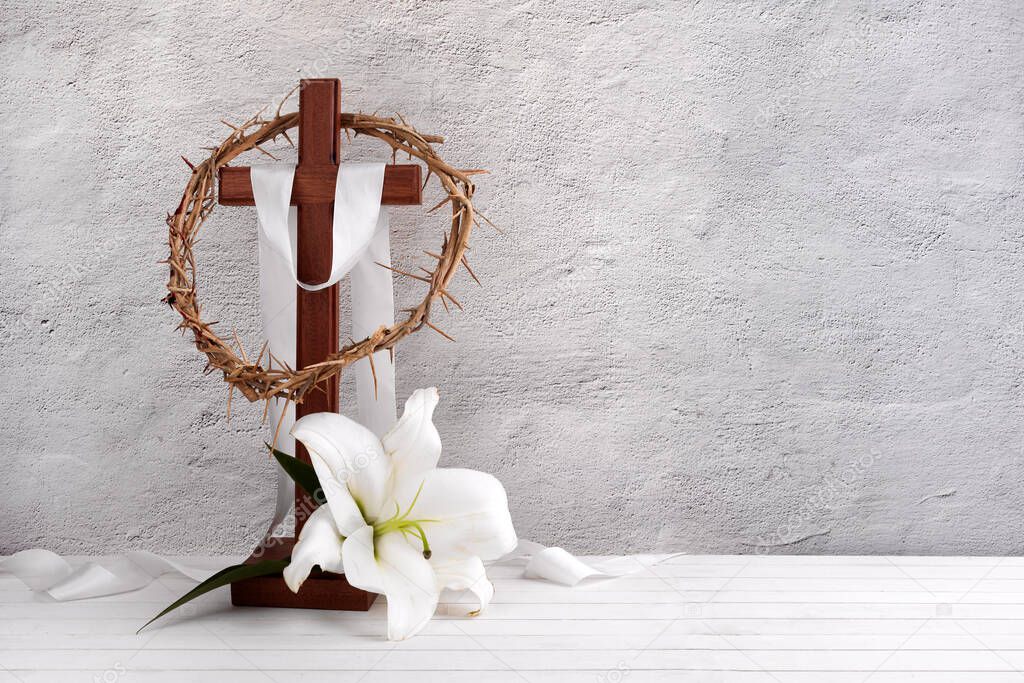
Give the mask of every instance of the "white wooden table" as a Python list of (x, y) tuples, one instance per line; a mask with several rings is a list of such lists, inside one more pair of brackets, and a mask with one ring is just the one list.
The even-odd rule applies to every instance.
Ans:
[(204, 682), (209, 681), (329, 681), (333, 683), (396, 681), (507, 682), (523, 683), (710, 681), (809, 683), (919, 681), (1024, 682), (1024, 558), (721, 556), (684, 556), (627, 577), (597, 582), (571, 589), (517, 578), (520, 568), (500, 567), (491, 570), (498, 593), (488, 612), (477, 618), (466, 617), (468, 597), (447, 595), (437, 617), (420, 636), (399, 644), (385, 641), (383, 599), (368, 614), (231, 607), (225, 588), (205, 597), (138, 636), (133, 633), (149, 617), (192, 585), (170, 575), (138, 593), (61, 604), (33, 595), (10, 575), (0, 574), (0, 681)]

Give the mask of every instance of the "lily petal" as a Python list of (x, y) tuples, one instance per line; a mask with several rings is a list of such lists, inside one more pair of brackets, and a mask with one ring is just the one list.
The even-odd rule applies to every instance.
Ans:
[(367, 591), (380, 594), (384, 592), (384, 583), (377, 562), (374, 544), (373, 527), (365, 525), (346, 538), (343, 544), (342, 553), (347, 581), (352, 585)]
[(290, 563), (283, 571), (283, 576), (286, 583), (293, 592), (297, 593), (314, 566), (318, 566), (324, 571), (344, 573), (342, 557), (342, 539), (330, 510), (324, 505), (315, 510), (302, 528), (297, 542), (293, 549)]
[[(322, 485), (328, 502), (316, 509), (327, 507), (341, 536), (346, 537), (360, 528), (365, 524), (361, 510), (349, 490), (344, 484), (332, 480), (322, 481)], [(319, 458), (313, 457), (312, 459), (315, 463)]]
[(494, 592), (493, 586), (486, 576), (486, 572), (483, 564), (479, 557), (468, 557), (446, 561), (435, 561), (435, 555), (430, 562), (435, 572), (439, 589), (447, 589), (459, 591), (469, 590), (476, 596), (478, 603), (477, 613), (486, 608), (493, 596)]
[(428, 561), (402, 538), (401, 533), (391, 533), (374, 539), (372, 527), (367, 526), (345, 540), (342, 551), (346, 570), (346, 577), (351, 585), (370, 591), (384, 594), (387, 599), (388, 640), (402, 640), (416, 634), (428, 623), (436, 610), (440, 590), (436, 584), (435, 574)]
[(415, 391), (406, 401), (403, 414), (396, 424), (382, 439), (385, 452), (391, 457), (394, 469), (394, 479), (396, 488), (401, 487), (405, 481), (415, 480), (417, 486), (426, 472), (435, 468), (439, 459), (442, 447), (440, 437), (432, 420), (433, 413), (439, 399), (438, 389), (432, 387)]
[[(470, 469), (440, 468), (426, 473), (420, 483), (411, 480), (396, 496), (403, 510), (415, 499), (416, 503), (408, 517), (421, 522), (432, 551), (442, 558), (476, 556), (485, 561), (495, 560), (514, 549), (518, 543), (508, 508), (506, 493), (501, 483), (492, 475)], [(409, 538), (409, 544), (415, 548), (420, 543), (419, 538)]]
[(327, 412), (306, 415), (295, 423), (292, 433), (307, 449), (328, 501), (342, 489), (350, 491), (367, 521), (375, 521), (388, 493), (391, 466), (390, 459), (385, 456), (379, 439), (368, 429), (343, 415)]

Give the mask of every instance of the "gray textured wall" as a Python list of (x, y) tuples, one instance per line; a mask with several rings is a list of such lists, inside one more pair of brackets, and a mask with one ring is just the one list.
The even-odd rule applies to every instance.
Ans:
[[(582, 551), (660, 550), (867, 553), (1015, 553), (1022, 547), (1022, 342), (1024, 263), (1021, 190), (1024, 89), (1024, 10), (1019, 2), (664, 2), (645, 0), (409, 3), (287, 2), (14, 3), (3, 0), (0, 26), (3, 78), (0, 84), (0, 368), (0, 553), (40, 545), (66, 552), (145, 548), (167, 551), (245, 551), (262, 532), (271, 507), (271, 467), (260, 451), (259, 409), (236, 402), (234, 420), (225, 422), (225, 387), (181, 336), (163, 297), (164, 216), (188, 178), (179, 153), (194, 158), (226, 132), (217, 119), (241, 119), (288, 91), (300, 76), (342, 76), (345, 109), (405, 113), (422, 129), (449, 135), (445, 153), (460, 164), (494, 170), (480, 185), (481, 207), (508, 232), (477, 237), (472, 257), (485, 289), (463, 278), (456, 290), (469, 309), (442, 322), (458, 343), (424, 332), (399, 349), (400, 393), (437, 383), (446, 462), (493, 471), (507, 484), (520, 535)], [(258, 347), (253, 209), (217, 211), (198, 253), (208, 314)], [(439, 241), (441, 223), (404, 209), (393, 218), (398, 262)], [(379, 147), (356, 145), (348, 158), (381, 158)], [(400, 299), (411, 303), (421, 290), (400, 282)]]

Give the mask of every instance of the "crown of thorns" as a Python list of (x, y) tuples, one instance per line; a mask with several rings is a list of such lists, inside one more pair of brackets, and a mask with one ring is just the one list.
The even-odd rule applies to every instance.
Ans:
[(477, 218), (491, 223), (474, 209), (472, 198), (475, 187), (470, 177), (486, 171), (456, 169), (442, 159), (432, 146), (444, 142), (441, 136), (422, 134), (404, 120), (357, 113), (341, 113), (340, 126), (350, 135), (367, 135), (388, 143), (395, 155), (402, 153), (422, 161), (428, 168), (426, 182), (434, 175), (447, 195), (430, 213), (450, 203), (452, 213), (438, 252), (424, 252), (433, 259), (433, 268), (420, 267), (419, 274), (393, 268), (394, 273), (426, 283), (427, 290), (420, 304), (404, 310), (409, 316), (391, 326), (382, 326), (365, 338), (348, 344), (319, 363), (294, 370), (271, 355), (265, 345), (252, 361), (234, 332), (230, 343), (216, 334), (212, 324), (203, 320), (196, 285), (196, 262), (193, 248), (200, 229), (216, 206), (215, 183), (219, 169), (250, 149), (277, 159), (260, 146), (281, 136), (291, 143), (288, 131), (298, 125), (299, 113), (280, 114), (280, 108), (274, 118), (266, 119), (259, 114), (239, 125), (226, 124), (233, 130), (202, 163), (194, 164), (185, 159), (192, 171), (177, 210), (167, 216), (170, 273), (165, 300), (183, 318), (177, 329), (193, 332), (196, 348), (208, 358), (206, 373), (220, 370), (230, 386), (228, 404), (235, 388), (250, 401), (283, 398), (300, 403), (305, 394), (363, 357), (371, 359), (374, 352), (393, 349), (400, 340), (426, 326), (451, 339), (430, 321), (432, 305), (439, 299), (447, 310), (449, 302), (461, 310), (462, 305), (448, 290), (450, 282), (461, 266), (479, 283), (466, 258), (467, 243)]

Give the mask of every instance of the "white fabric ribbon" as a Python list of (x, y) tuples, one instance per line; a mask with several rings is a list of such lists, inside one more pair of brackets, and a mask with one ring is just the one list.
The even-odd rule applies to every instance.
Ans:
[(571, 587), (589, 579), (605, 579), (622, 577), (681, 554), (644, 554), (618, 557), (585, 563), (561, 547), (546, 547), (541, 544), (527, 540), (520, 540), (515, 550), (494, 563), (499, 565), (510, 564), (524, 564), (523, 578), (544, 580)]
[[(332, 269), (330, 277), (324, 283), (304, 283), (299, 281), (297, 271), (297, 208), (290, 205), (295, 166), (287, 164), (254, 166), (250, 172), (259, 225), (260, 296), (264, 334), (273, 357), (292, 368), (296, 368), (296, 284), (312, 292), (336, 283), (351, 271), (351, 293), (352, 337), (359, 340), (382, 326), (394, 325), (394, 301), (391, 271), (377, 264), (391, 265), (388, 213), (380, 205), (384, 173), (384, 163), (341, 164), (336, 185), (332, 239)], [(395, 375), (392, 357), (388, 352), (379, 352), (373, 355), (373, 370), (367, 358), (355, 363), (358, 411), (362, 423), (380, 436), (396, 421)], [(276, 448), (294, 455), (295, 444), (290, 432), (295, 420), (294, 403), (276, 400), (271, 406), (271, 426), (278, 435)], [(275, 510), (267, 535), (280, 529), (288, 516), (294, 501), (294, 484), (283, 471), (278, 470)], [(375, 387), (372, 370), (378, 376)]]
[(65, 601), (105, 596), (138, 590), (148, 585), (159, 576), (169, 573), (176, 573), (198, 582), (206, 579), (220, 569), (208, 569), (181, 564), (148, 552), (132, 552), (122, 556), (87, 562), (75, 568), (59, 555), (43, 549), (32, 549), (17, 553), (4, 560), (0, 560), (0, 571), (10, 572), (34, 591), (44, 593), (58, 601)]
[[(92, 598), (140, 590), (164, 574), (175, 573), (200, 583), (215, 573), (222, 567), (210, 568), (182, 564), (148, 552), (133, 552), (96, 561), (89, 561), (76, 567), (60, 556), (44, 549), (32, 549), (17, 553), (0, 562), (0, 572), (11, 573), (33, 591), (46, 594), (58, 602)], [(561, 548), (548, 548), (530, 541), (521, 541), (516, 550), (493, 564), (525, 564), (523, 578), (545, 580), (571, 587), (589, 579), (612, 578), (628, 575), (676, 555), (634, 555), (587, 564)]]
[[(381, 327), (394, 325), (394, 300), (392, 280), (388, 213), (381, 206), (384, 171), (384, 163), (354, 163), (340, 165), (336, 185), (332, 237), (332, 270), (329, 278), (321, 283), (302, 283), (297, 276), (297, 210), (290, 203), (295, 166), (283, 164), (251, 167), (251, 181), (259, 222), (260, 294), (265, 336), (271, 352), (278, 361), (296, 367), (296, 285), (313, 292), (333, 285), (350, 273), (351, 288), (352, 336), (359, 340)], [(375, 388), (369, 359), (362, 359), (355, 364), (358, 409), (361, 422), (381, 437), (396, 420), (394, 365), (389, 352), (374, 353), (373, 366), (378, 380)], [(295, 419), (292, 412), (284, 418), (279, 434), (278, 448), (294, 454), (294, 441), (288, 436)], [(276, 431), (282, 405), (276, 405), (274, 427)]]

